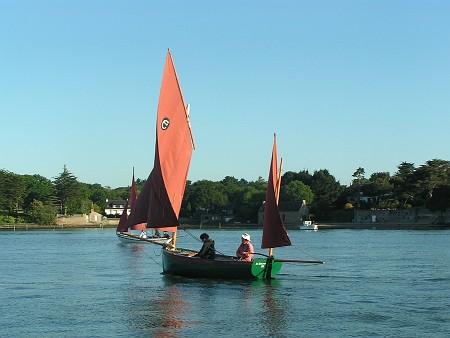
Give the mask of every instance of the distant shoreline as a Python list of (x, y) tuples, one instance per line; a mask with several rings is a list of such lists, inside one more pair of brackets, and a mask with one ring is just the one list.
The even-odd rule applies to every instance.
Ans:
[[(345, 229), (360, 230), (364, 229), (381, 230), (445, 230), (450, 229), (450, 225), (422, 224), (381, 223), (327, 223), (325, 224), (317, 224), (319, 230), (334, 230)], [(18, 224), (0, 225), (0, 231), (17, 231), (36, 230), (89, 229), (98, 229), (115, 228), (116, 224), (85, 223), (87, 224), (62, 224), (47, 226), (32, 224)], [(235, 224), (213, 225), (198, 225), (182, 224), (181, 229), (220, 229), (224, 230), (241, 229), (261, 229), (263, 225), (251, 223), (253, 224)], [(300, 230), (298, 225), (286, 225), (287, 230)]]
[(425, 224), (421, 224), (391, 223), (330, 223), (326, 224), (317, 224), (319, 230), (344, 229), (350, 229), (359, 230), (363, 229), (384, 230), (441, 230), (450, 229), (450, 225)]

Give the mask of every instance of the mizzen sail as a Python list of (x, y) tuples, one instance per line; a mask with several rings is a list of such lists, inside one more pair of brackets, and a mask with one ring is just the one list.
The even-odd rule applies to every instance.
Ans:
[(285, 246), (290, 246), (291, 242), (288, 236), (279, 211), (278, 204), (279, 183), (281, 179), (281, 175), (278, 175), (277, 151), (276, 138), (274, 134), (274, 139), (271, 163), (269, 172), (269, 176), (266, 194), (266, 198), (264, 208), (264, 212), (263, 231), (261, 248), (266, 249)]

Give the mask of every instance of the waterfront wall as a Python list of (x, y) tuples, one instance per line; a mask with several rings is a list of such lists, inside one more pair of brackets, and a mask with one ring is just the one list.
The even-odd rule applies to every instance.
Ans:
[(410, 208), (412, 209), (392, 210), (355, 210), (354, 215), (353, 223), (384, 223), (407, 224), (450, 224), (450, 209), (448, 209), (444, 212), (433, 211), (423, 208)]

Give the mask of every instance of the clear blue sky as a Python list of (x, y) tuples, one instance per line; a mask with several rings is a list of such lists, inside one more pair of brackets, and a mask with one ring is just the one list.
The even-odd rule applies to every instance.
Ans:
[(114, 187), (129, 185), (133, 165), (137, 178), (145, 179), (153, 166), (156, 112), (162, 73), (167, 49), (171, 50), (186, 103), (191, 103), (191, 119), (196, 146), (189, 175), (191, 181), (203, 179), (220, 180), (227, 176), (253, 181), (268, 176), (273, 134), (277, 134), (279, 156), (283, 156), (284, 172), (291, 171), (328, 169), (341, 184), (349, 184), (356, 169), (363, 166), (368, 177), (375, 172), (395, 172), (402, 161), (413, 162), (417, 167), (434, 158), (450, 160), (450, 0), (314, 0), (270, 1), (258, 0), (196, 1), (34, 0), (0, 0), (0, 168), (20, 174), (38, 174), (51, 179), (61, 174), (64, 164), (82, 182)]

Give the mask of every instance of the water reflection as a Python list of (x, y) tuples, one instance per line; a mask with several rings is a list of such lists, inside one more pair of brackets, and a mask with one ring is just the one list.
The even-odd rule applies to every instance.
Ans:
[(143, 245), (126, 245), (121, 247), (122, 254), (118, 264), (123, 267), (122, 271), (128, 277), (126, 284), (122, 289), (122, 313), (128, 325), (122, 328), (126, 332), (130, 332), (139, 335), (158, 337), (178, 337), (183, 329), (189, 328), (189, 323), (185, 317), (186, 308), (189, 304), (183, 300), (179, 287), (160, 275), (160, 266), (153, 260), (149, 260), (149, 256), (147, 252), (147, 247)]
[(124, 321), (123, 331), (133, 335), (159, 337), (180, 337), (192, 334), (207, 336), (222, 335), (223, 323), (229, 323), (228, 331), (232, 335), (248, 331), (258, 336), (285, 336), (289, 326), (289, 315), (291, 306), (288, 291), (282, 280), (276, 279), (265, 281), (261, 280), (249, 281), (194, 279), (160, 274), (160, 266), (153, 262), (149, 262), (148, 251), (137, 246), (122, 250), (121, 264), (127, 277), (122, 293), (123, 304), (121, 304)]
[(286, 328), (286, 311), (290, 308), (289, 303), (289, 299), (283, 286), (281, 281), (277, 279), (272, 279), (268, 280), (260, 280), (252, 282), (251, 287), (262, 292), (259, 293), (259, 306), (261, 310), (259, 318), (261, 319), (260, 323), (262, 327), (261, 327), (267, 336), (284, 336), (284, 328)]
[(266, 285), (263, 300), (263, 313), (266, 320), (262, 322), (264, 322), (266, 331), (269, 336), (278, 336), (282, 332), (284, 327), (286, 327), (285, 313), (287, 308), (289, 308), (286, 295), (281, 292), (282, 289), (276, 287), (280, 285), (276, 282), (272, 281), (272, 284)]
[(151, 333), (153, 337), (177, 337), (182, 329), (189, 327), (189, 322), (184, 318), (184, 314), (187, 310), (188, 303), (182, 300), (180, 292), (176, 286), (168, 286), (162, 294), (160, 298), (155, 300), (152, 305), (152, 310), (154, 317), (151, 321), (151, 326), (157, 329)]

